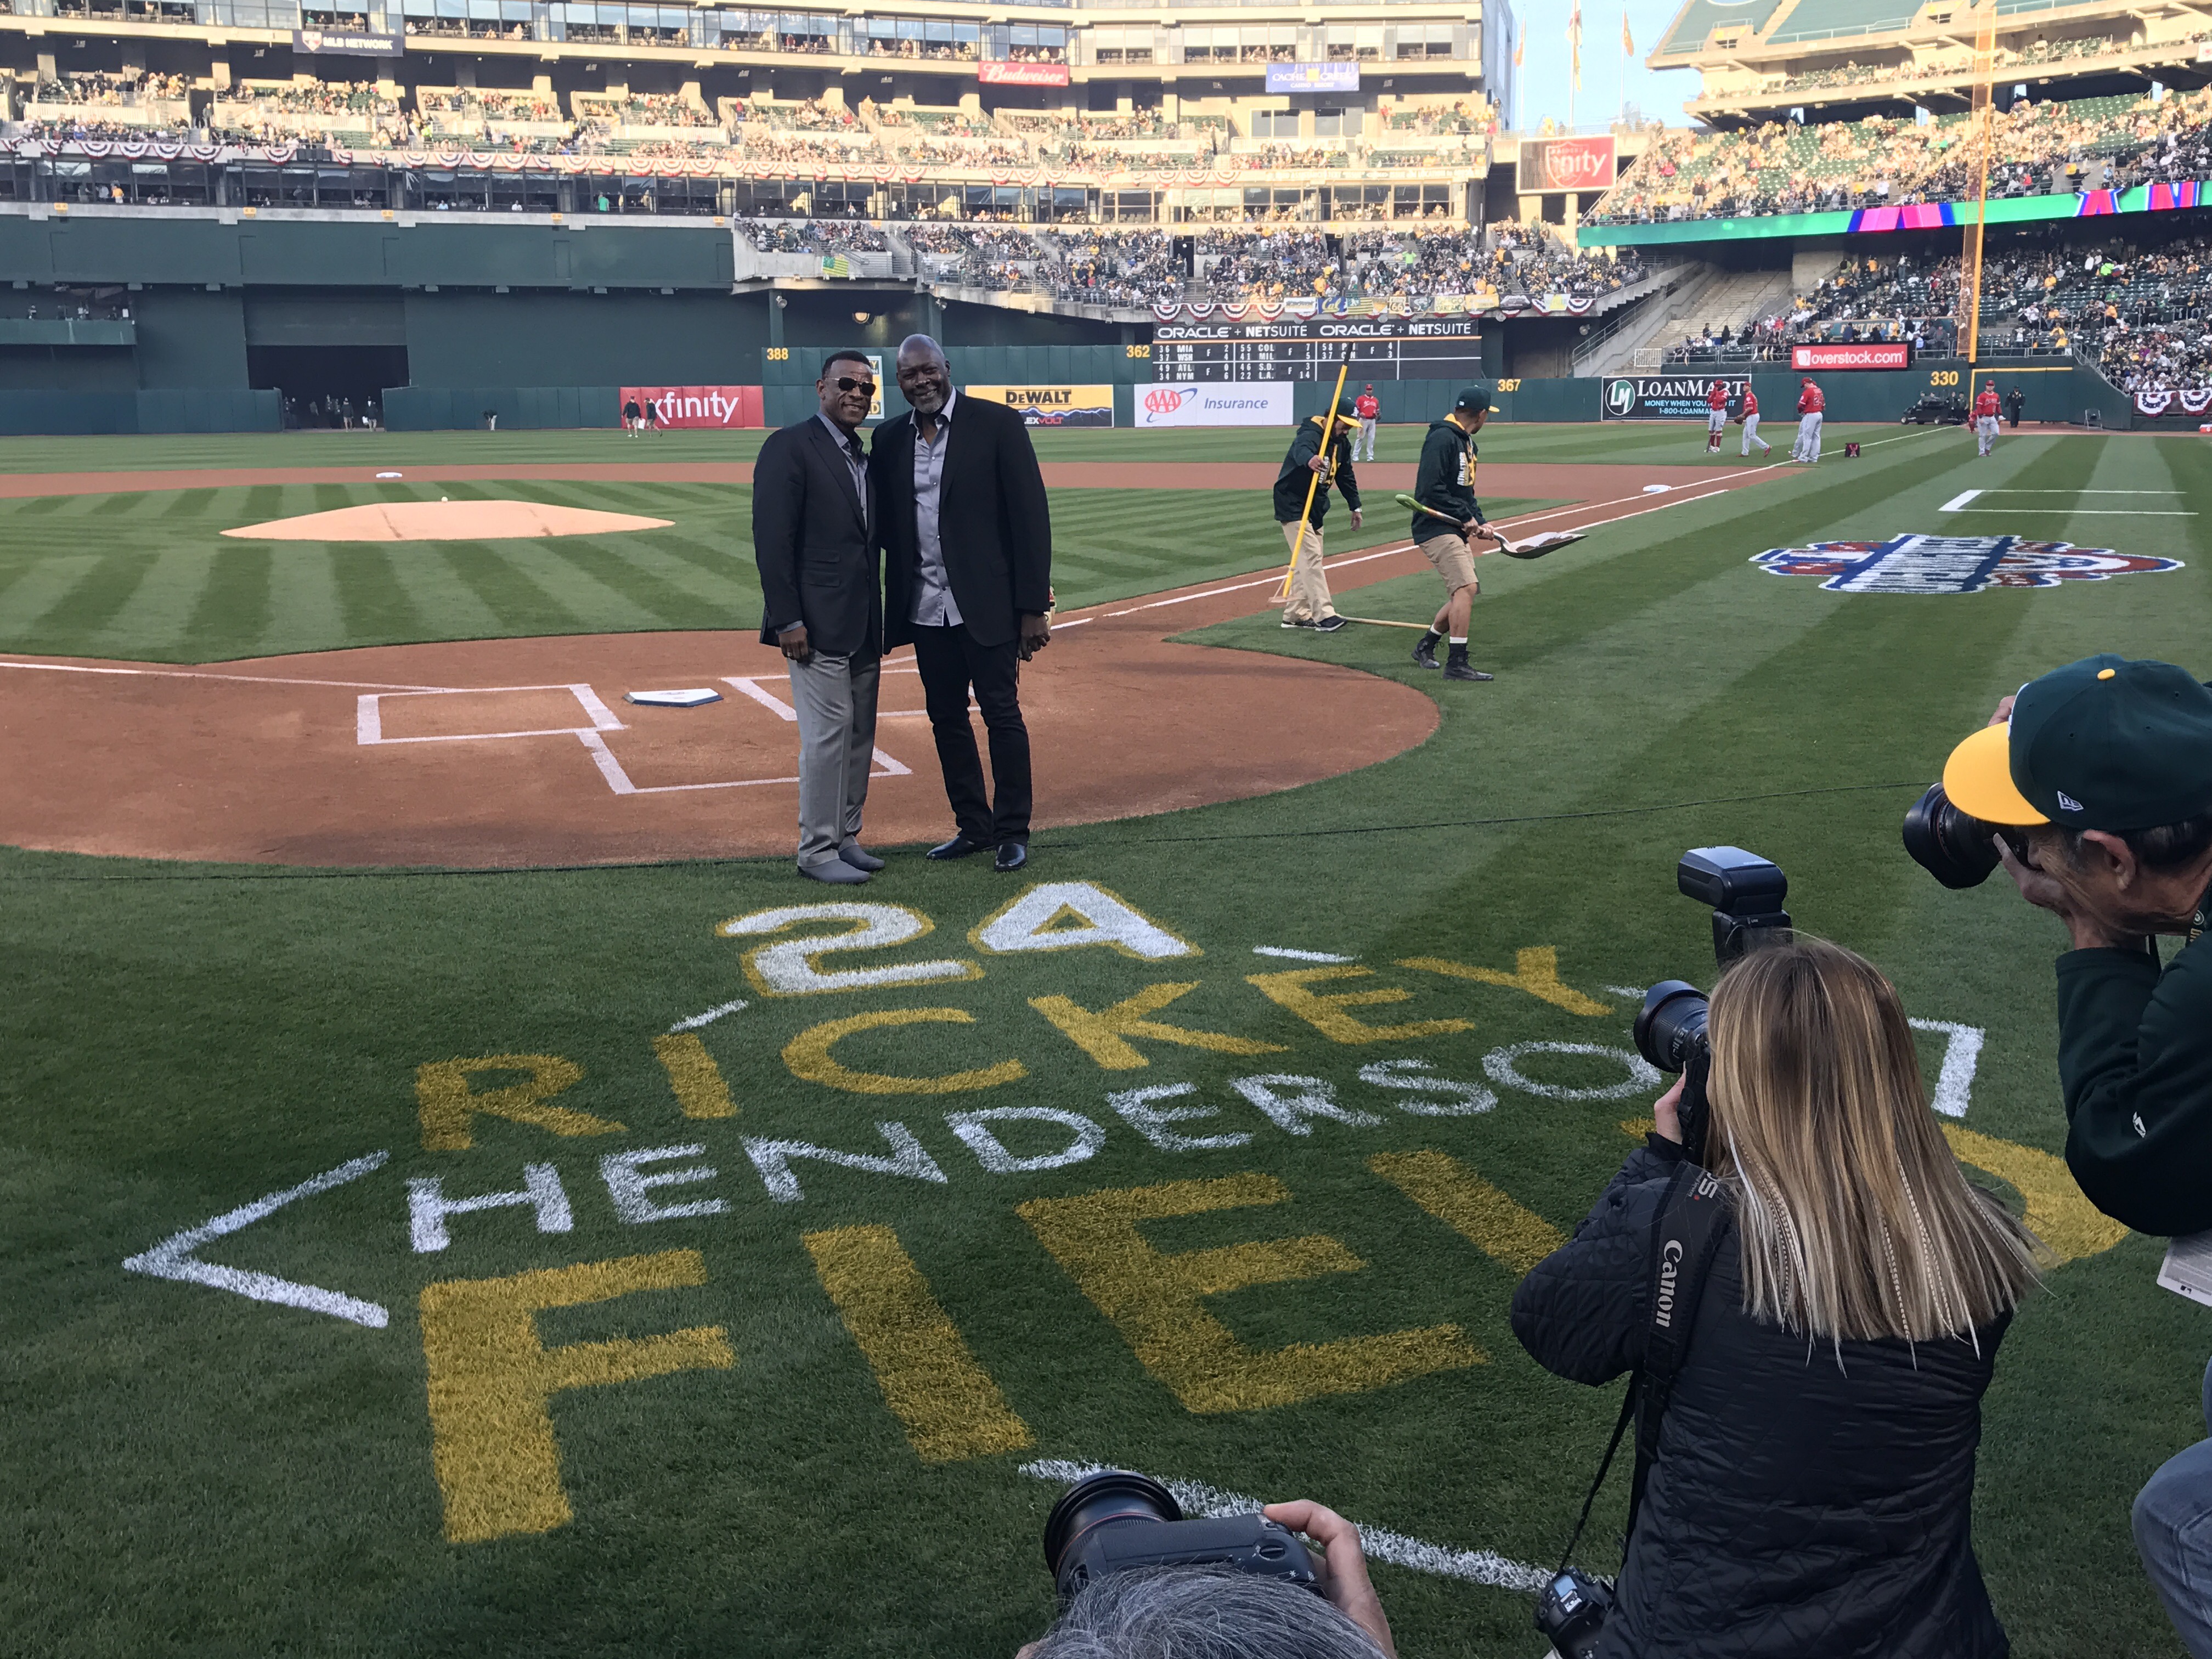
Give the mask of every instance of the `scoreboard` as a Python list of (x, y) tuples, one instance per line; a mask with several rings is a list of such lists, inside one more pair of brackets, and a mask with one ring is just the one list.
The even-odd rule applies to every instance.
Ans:
[(1320, 379), (1333, 372), (1349, 350), (1355, 380), (1473, 379), (1480, 374), (1480, 324), (1474, 318), (1372, 317), (1228, 323), (1156, 324), (1151, 356), (1156, 382), (1238, 382)]

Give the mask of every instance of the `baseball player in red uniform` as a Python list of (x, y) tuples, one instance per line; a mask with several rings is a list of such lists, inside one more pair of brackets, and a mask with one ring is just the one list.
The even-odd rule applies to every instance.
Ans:
[(1754, 443), (1765, 456), (1771, 454), (1771, 446), (1757, 436), (1759, 417), (1759, 403), (1747, 380), (1742, 395), (1741, 417), (1743, 434), (1741, 455), (1747, 459)]
[(1819, 458), (1821, 430), (1824, 419), (1825, 397), (1816, 382), (1809, 377), (1802, 377), (1797, 408), (1801, 417), (1797, 437), (1793, 446), (1791, 459), (1808, 464), (1816, 463)]
[(1354, 459), (1374, 460), (1379, 415), (1379, 401), (1370, 383), (1364, 386), (1361, 393), (1354, 401), (1354, 411), (1358, 422), (1358, 434), (1354, 441), (1352, 453)]
[(1999, 431), (1999, 395), (1992, 381), (1984, 381), (1976, 397), (1972, 410), (1977, 438), (1978, 456), (1986, 457), (1991, 453)]
[(1727, 422), (1728, 392), (1725, 382), (1717, 379), (1711, 382), (1707, 396), (1708, 410), (1708, 453), (1717, 453), (1720, 450)]

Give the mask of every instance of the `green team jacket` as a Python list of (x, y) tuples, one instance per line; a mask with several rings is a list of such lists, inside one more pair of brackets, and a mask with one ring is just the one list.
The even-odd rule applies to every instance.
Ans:
[[(1275, 515), (1278, 523), (1296, 524), (1301, 516), (1312, 474), (1308, 464), (1320, 452), (1323, 416), (1315, 415), (1299, 424), (1273, 489)], [(1321, 528), (1328, 509), (1332, 479), (1342, 491), (1347, 507), (1355, 512), (1361, 509), (1361, 498), (1352, 464), (1351, 439), (1358, 426), (1340, 420), (1330, 436), (1332, 473), (1313, 488), (1311, 509), (1307, 521), (1316, 529)]]
[(1431, 422), (1425, 434), (1418, 467), (1413, 497), (1424, 506), (1434, 507), (1452, 516), (1452, 526), (1423, 513), (1413, 515), (1411, 537), (1418, 544), (1455, 531), (1455, 525), (1484, 520), (1474, 490), (1477, 449), (1473, 437), (1447, 418)]
[(2060, 1073), (2069, 1125), (2066, 1160), (2081, 1190), (2100, 1210), (2141, 1232), (2172, 1237), (2212, 1229), (2212, 943), (2199, 933), (2161, 970), (2154, 955), (2123, 949), (2085, 949), (2062, 954), (2057, 964)]

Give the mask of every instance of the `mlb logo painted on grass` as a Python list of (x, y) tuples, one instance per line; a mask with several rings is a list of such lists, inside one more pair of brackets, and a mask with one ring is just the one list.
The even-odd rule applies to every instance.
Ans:
[(2079, 548), (2064, 542), (2032, 540), (2014, 536), (1946, 537), (1912, 532), (1881, 541), (1826, 541), (1806, 547), (1768, 550), (1750, 561), (1773, 574), (1820, 576), (1822, 588), (1835, 592), (1920, 594), (1966, 593), (1989, 587), (2052, 587), (2066, 581), (2098, 581), (2118, 575), (2167, 572), (2184, 568), (2181, 560), (2120, 554), (2106, 549)]

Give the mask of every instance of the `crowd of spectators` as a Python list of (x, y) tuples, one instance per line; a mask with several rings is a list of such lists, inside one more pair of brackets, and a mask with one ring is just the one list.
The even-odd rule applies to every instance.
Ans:
[(121, 72), (66, 72), (39, 79), (33, 98), (37, 103), (81, 106), (135, 106), (150, 102), (183, 100), (189, 95), (186, 77), (180, 75), (148, 75), (128, 70)]
[(884, 252), (890, 245), (883, 230), (864, 221), (768, 219), (740, 220), (739, 228), (762, 252), (792, 252), (823, 256), (858, 252)]
[[(1634, 222), (1751, 216), (1969, 199), (1979, 187), (1982, 158), (1971, 121), (1962, 115), (1918, 122), (1872, 115), (1856, 122), (1802, 125), (1790, 121), (1717, 132), (1680, 129), (1659, 135), (1589, 216), (1590, 222)], [(2212, 167), (2212, 88), (2192, 93), (2052, 100), (2020, 100), (1991, 118), (1987, 189), (1996, 197), (2126, 188), (2153, 179), (2203, 177)]]

